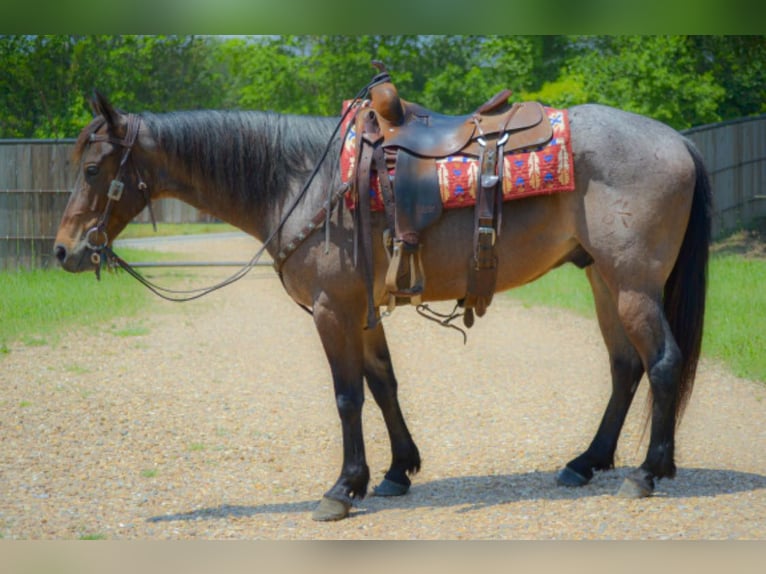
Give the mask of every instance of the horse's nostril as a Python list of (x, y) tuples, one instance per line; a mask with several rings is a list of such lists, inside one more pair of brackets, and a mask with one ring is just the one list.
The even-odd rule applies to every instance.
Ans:
[(66, 260), (67, 254), (67, 248), (59, 244), (54, 247), (54, 253), (59, 262), (62, 263)]

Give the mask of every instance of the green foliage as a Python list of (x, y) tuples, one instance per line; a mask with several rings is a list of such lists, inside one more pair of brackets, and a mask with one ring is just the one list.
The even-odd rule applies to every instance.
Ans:
[(698, 55), (698, 71), (705, 73), (712, 73), (718, 84), (724, 89), (725, 93), (719, 105), (719, 115), (726, 119), (762, 113), (766, 113), (766, 42), (763, 36), (692, 36), (689, 41)]
[(536, 36), (297, 35), (248, 37), (107, 35), (0, 35), (0, 137), (73, 138), (91, 117), (86, 98), (97, 88), (122, 109), (140, 111), (165, 111), (200, 108), (229, 108), (271, 110), (283, 113), (338, 115), (342, 100), (351, 98), (375, 75), (371, 60), (384, 61), (403, 97), (446, 113), (467, 113), (501, 89), (512, 88), (516, 99), (538, 98), (551, 105), (563, 107), (588, 101), (605, 103), (660, 119), (679, 129), (710, 122), (766, 112), (766, 47), (763, 36)]
[(720, 121), (719, 107), (725, 95), (725, 89), (718, 84), (712, 71), (701, 71), (698, 65), (700, 55), (686, 36), (617, 36), (613, 37), (588, 37), (578, 40), (579, 52), (569, 63), (568, 74), (582, 82), (587, 100), (610, 105), (652, 117), (679, 129)]
[(520, 99), (527, 100), (534, 100), (550, 106), (561, 108), (565, 108), (584, 103), (588, 101), (588, 96), (585, 89), (583, 80), (575, 76), (563, 76), (555, 81), (547, 82), (538, 90), (531, 92), (523, 92)]
[(204, 38), (192, 36), (150, 36), (116, 35), (70, 36), (64, 35), (14, 36), (0, 36), (0, 126), (0, 137), (62, 138), (76, 136), (91, 116), (87, 101), (95, 89), (105, 93), (123, 109), (161, 111), (199, 107), (222, 107), (223, 79), (213, 58), (212, 43)]

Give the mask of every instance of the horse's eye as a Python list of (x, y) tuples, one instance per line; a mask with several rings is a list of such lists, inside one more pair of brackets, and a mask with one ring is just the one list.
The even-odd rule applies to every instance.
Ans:
[(98, 175), (99, 171), (99, 169), (98, 165), (88, 165), (85, 170), (87, 175), (90, 176), (94, 176)]

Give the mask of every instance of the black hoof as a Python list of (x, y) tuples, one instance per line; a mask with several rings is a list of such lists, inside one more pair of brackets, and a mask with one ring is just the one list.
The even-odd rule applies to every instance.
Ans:
[(568, 467), (564, 467), (558, 474), (556, 480), (558, 485), (568, 487), (580, 487), (586, 485), (591, 480)]
[(401, 484), (384, 478), (382, 482), (373, 489), (373, 496), (383, 496), (381, 497), (400, 496), (405, 495), (409, 490), (409, 485)]

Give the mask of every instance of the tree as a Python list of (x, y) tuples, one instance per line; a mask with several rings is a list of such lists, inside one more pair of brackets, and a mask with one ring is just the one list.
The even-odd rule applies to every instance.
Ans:
[(603, 36), (575, 39), (578, 52), (568, 63), (565, 74), (580, 84), (587, 100), (614, 106), (655, 118), (679, 129), (701, 124), (720, 121), (719, 105), (725, 96), (725, 91), (717, 82), (712, 71), (701, 71), (698, 66), (698, 56), (687, 36)]
[(351, 98), (375, 75), (371, 60), (384, 61), (403, 97), (444, 113), (466, 114), (502, 88), (512, 88), (515, 100), (536, 99), (561, 108), (592, 100), (654, 117), (679, 129), (766, 111), (766, 43), (763, 36), (509, 36), (319, 35), (248, 37), (98, 35), (90, 36), (0, 36), (0, 137), (74, 137), (91, 116), (86, 102), (94, 88), (109, 96), (117, 106), (130, 111), (165, 111), (198, 108), (240, 108), (302, 114), (339, 115), (342, 100)]
[(766, 113), (766, 36), (691, 36), (690, 44), (697, 53), (697, 67), (700, 74), (712, 73), (718, 85), (724, 89), (724, 95), (719, 104), (718, 113), (720, 117), (728, 119), (762, 113)]
[(0, 77), (0, 111), (0, 137), (58, 138), (75, 136), (90, 118), (87, 100), (95, 88), (107, 95), (119, 106), (129, 110), (163, 111), (177, 109), (219, 107), (222, 101), (223, 78), (217, 73), (210, 46), (206, 40), (195, 36), (78, 36), (48, 35), (44, 36), (0, 36), (0, 61), (4, 73)]

